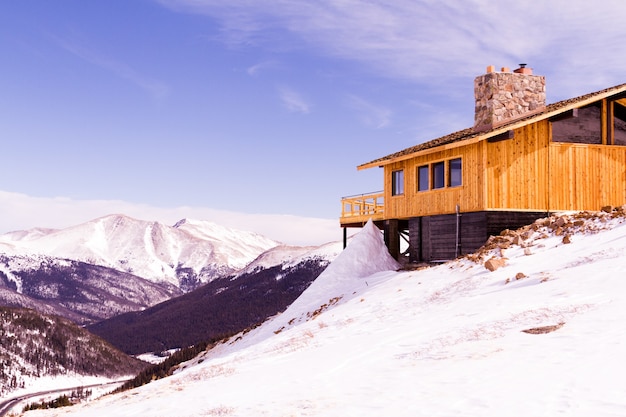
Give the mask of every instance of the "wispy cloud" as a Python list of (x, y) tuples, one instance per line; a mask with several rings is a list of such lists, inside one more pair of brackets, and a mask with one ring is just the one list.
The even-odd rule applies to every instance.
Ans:
[(264, 61), (253, 65), (247, 68), (247, 71), (248, 75), (253, 76), (258, 76), (261, 72), (272, 69), (278, 68), (280, 66), (274, 61)]
[(168, 95), (169, 89), (165, 83), (147, 76), (141, 74), (126, 63), (110, 58), (92, 48), (83, 45), (74, 41), (53, 36), (53, 40), (64, 49), (78, 57), (88, 62), (112, 73), (116, 76), (130, 82), (143, 90), (156, 99), (161, 99)]
[(375, 104), (360, 97), (351, 94), (348, 98), (348, 104), (357, 114), (362, 123), (369, 127), (378, 128), (383, 128), (388, 126), (391, 121), (392, 111), (384, 107)]
[(301, 95), (301, 94), (290, 88), (285, 86), (280, 86), (278, 89), (279, 96), (283, 104), (288, 111), (296, 113), (306, 114), (310, 113), (311, 106)]
[[(208, 15), (219, 21), (225, 34), (257, 42), (280, 43), (287, 37), (270, 35), (289, 33), (293, 35), (287, 42), (293, 42), (294, 38), (327, 54), (364, 63), (380, 75), (424, 82), (453, 77), (473, 77), (487, 65), (512, 66), (524, 61), (533, 66), (544, 66), (543, 74), (576, 74), (579, 80), (586, 73), (582, 83), (587, 85), (614, 79), (622, 77), (626, 58), (619, 40), (626, 37), (626, 27), (622, 21), (624, 6), (621, 0), (608, 0), (594, 3), (592, 8), (586, 0), (553, 0), (549, 2), (522, 2), (518, 0), (451, 0), (444, 2), (429, 0), (397, 0), (393, 2), (382, 0), (335, 0), (305, 1), (283, 0), (261, 1), (239, 0), (154, 0), (174, 10)], [(596, 65), (603, 62), (601, 71)]]
[(325, 219), (276, 214), (252, 214), (224, 211), (201, 207), (183, 207), (163, 208), (117, 200), (76, 200), (64, 197), (50, 198), (34, 197), (19, 193), (0, 191), (0, 233), (37, 227), (52, 228), (64, 228), (110, 214), (121, 213), (140, 219), (160, 222), (172, 225), (184, 218), (213, 221), (223, 226), (260, 233), (270, 238), (292, 245), (315, 245), (340, 240), (340, 232), (335, 219)]

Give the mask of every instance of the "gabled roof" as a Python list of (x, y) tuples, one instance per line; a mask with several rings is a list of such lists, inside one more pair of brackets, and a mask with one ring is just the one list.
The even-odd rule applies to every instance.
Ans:
[(577, 97), (557, 102), (549, 105), (541, 112), (513, 120), (507, 123), (486, 131), (477, 132), (472, 128), (467, 128), (441, 137), (400, 151), (358, 166), (357, 170), (361, 170), (374, 167), (381, 167), (388, 164), (412, 158), (418, 155), (422, 155), (472, 144), (520, 127), (542, 120), (556, 116), (563, 113), (618, 94), (626, 92), (626, 83), (609, 88)]

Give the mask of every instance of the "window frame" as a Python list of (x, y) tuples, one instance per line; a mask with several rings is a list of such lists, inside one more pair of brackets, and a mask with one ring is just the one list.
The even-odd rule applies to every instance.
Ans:
[(404, 172), (403, 168), (398, 170), (393, 170), (391, 176), (391, 196), (399, 196), (404, 195)]
[[(419, 192), (430, 191), (431, 187), (430, 186), (430, 168), (429, 164), (425, 164), (417, 167), (417, 173), (416, 171), (417, 179), (417, 191)], [(425, 173), (425, 187), (427, 188), (422, 188), (422, 173)]]
[[(463, 185), (462, 166), (462, 157), (457, 157), (459, 158), (454, 158), (447, 161), (447, 174), (448, 172), (447, 186), (450, 188), (458, 187)], [(453, 168), (458, 174), (458, 182), (453, 183), (455, 175), (453, 175)], [(454, 169), (453, 167), (453, 163), (458, 161), (458, 168)]]
[[(600, 100), (577, 108), (577, 114), (576, 118), (570, 118), (551, 120), (551, 136), (550, 141), (553, 143), (561, 143), (593, 145), (603, 145), (603, 123), (605, 123), (603, 113), (607, 111)], [(586, 136), (571, 136), (567, 134), (568, 130), (573, 130), (579, 133), (586, 133)], [(589, 130), (583, 130), (582, 126), (589, 128)]]
[(438, 190), (446, 188), (446, 160), (443, 161), (433, 162), (431, 165), (431, 174), (432, 178), (431, 183), (431, 190)]

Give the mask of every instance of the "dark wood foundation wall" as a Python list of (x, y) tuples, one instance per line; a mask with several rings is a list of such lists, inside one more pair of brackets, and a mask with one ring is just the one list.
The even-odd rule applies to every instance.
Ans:
[(385, 241), (390, 252), (396, 259), (400, 259), (400, 234), (408, 232), (409, 244), (408, 256), (410, 262), (433, 262), (450, 260), (462, 255), (474, 252), (482, 246), (491, 235), (498, 235), (504, 229), (515, 229), (531, 223), (539, 218), (546, 217), (549, 213), (543, 212), (486, 211), (467, 213), (417, 217), (406, 220), (386, 220), (383, 226)]

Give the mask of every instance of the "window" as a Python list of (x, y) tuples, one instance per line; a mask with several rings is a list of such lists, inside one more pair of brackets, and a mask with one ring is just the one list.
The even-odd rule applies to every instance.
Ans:
[(565, 119), (552, 122), (552, 140), (555, 142), (597, 144), (602, 144), (602, 136), (601, 132), (602, 118), (602, 111), (600, 103), (595, 103), (578, 109), (578, 116), (576, 117)]
[(462, 169), (461, 158), (456, 158), (458, 159), (453, 159), (448, 162), (449, 173), (448, 178), (448, 187), (454, 187), (462, 185)]
[(392, 194), (393, 196), (397, 195), (401, 195), (404, 194), (404, 177), (403, 170), (392, 171)]
[(432, 164), (432, 175), (433, 179), (432, 186), (433, 189), (437, 189), (444, 188), (445, 184), (445, 164), (443, 161)]
[(418, 177), (418, 191), (425, 191), (429, 190), (430, 186), (429, 177), (429, 166), (427, 165), (426, 165), (418, 167), (417, 173)]

